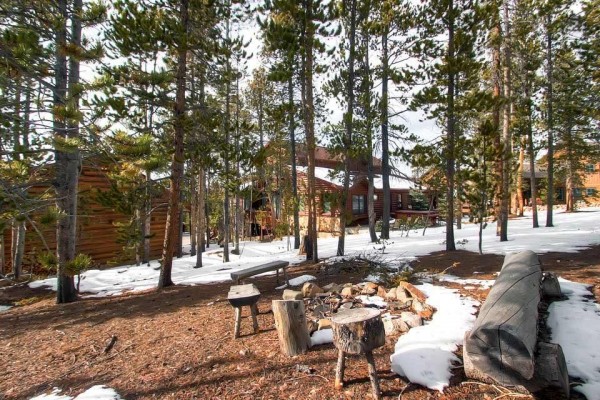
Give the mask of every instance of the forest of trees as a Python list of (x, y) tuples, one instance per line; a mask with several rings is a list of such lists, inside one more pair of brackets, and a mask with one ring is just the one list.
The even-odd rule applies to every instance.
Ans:
[[(96, 200), (130, 218), (118, 226), (121, 242), (135, 253), (137, 263), (148, 262), (150, 220), (156, 198), (166, 191), (168, 204), (158, 288), (173, 285), (170, 275), (184, 208), (188, 206), (192, 248), (198, 268), (211, 231), (218, 230), (224, 247), (223, 262), (240, 250), (244, 224), (244, 203), (249, 191), (276, 194), (282, 209), (273, 227), (278, 235), (291, 235), (296, 249), (307, 234), (313, 260), (318, 261), (315, 146), (324, 146), (341, 159), (344, 192), (337, 201), (343, 211), (351, 181), (350, 159), (361, 159), (368, 165), (369, 198), (374, 196), (373, 155), (382, 160), (383, 213), (380, 237), (375, 231), (375, 211), (369, 201), (369, 224), (371, 241), (390, 238), (390, 176), (402, 174), (400, 164), (406, 163), (419, 173), (419, 184), (441, 194), (439, 206), (446, 224), (446, 251), (455, 250), (454, 228), (460, 229), (462, 204), (468, 204), (481, 223), (490, 212), (496, 217), (499, 240), (508, 240), (508, 215), (523, 215), (525, 184), (522, 169), (542, 163), (548, 174), (539, 190), (533, 173), (530, 187), (534, 229), (538, 226), (536, 198), (547, 204), (546, 226), (551, 227), (556, 183), (565, 184), (567, 211), (574, 211), (573, 189), (579, 187), (584, 164), (598, 157), (600, 132), (600, 0), (445, 0), (416, 2), (407, 0), (116, 0), (110, 3), (97, 0), (3, 0), (0, 4), (0, 244), (10, 243), (10, 260), (0, 248), (1, 272), (10, 264), (14, 279), (20, 278), (26, 236), (43, 236), (42, 230), (56, 229), (56, 248), (47, 247), (38, 261), (58, 274), (57, 302), (73, 302), (77, 291), (73, 277), (93, 261), (76, 250), (79, 205), (78, 184), (82, 161), (108, 168), (112, 189)], [(299, 151), (307, 154), (307, 193), (300, 195), (296, 162)], [(420, 136), (409, 119), (431, 119), (437, 128), (436, 135)], [(347, 216), (341, 212), (338, 254), (343, 255)], [(307, 212), (308, 226), (299, 226), (301, 208)], [(39, 183), (49, 184), (51, 191), (30, 190)], [(334, 108), (344, 115), (336, 121)]]

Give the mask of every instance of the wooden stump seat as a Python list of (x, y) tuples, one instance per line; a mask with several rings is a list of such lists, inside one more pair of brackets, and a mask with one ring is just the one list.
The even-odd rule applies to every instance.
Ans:
[(260, 296), (260, 292), (256, 286), (252, 284), (247, 284), (245, 285), (237, 285), (231, 286), (228, 296), (228, 300), (234, 308), (235, 312), (234, 339), (239, 337), (239, 334), (241, 322), (242, 306), (249, 306), (250, 308), (254, 331), (256, 334), (259, 331), (257, 317), (258, 309), (256, 304)]
[(365, 355), (368, 364), (369, 376), (371, 382), (373, 395), (374, 399), (380, 399), (381, 397), (375, 363), (372, 351), (376, 348), (383, 346), (385, 343), (385, 332), (383, 323), (380, 316), (380, 311), (370, 308), (360, 308), (342, 311), (338, 313), (331, 318), (333, 332), (334, 344), (338, 350), (338, 360), (336, 369), (335, 388), (339, 390), (343, 387), (343, 380), (345, 365), (345, 354), (358, 355)]

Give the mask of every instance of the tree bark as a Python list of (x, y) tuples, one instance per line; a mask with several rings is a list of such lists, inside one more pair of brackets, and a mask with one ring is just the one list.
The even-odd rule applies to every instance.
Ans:
[(493, 90), (493, 119), (495, 159), (493, 172), (495, 177), (494, 181), (494, 195), (493, 199), (496, 222), (496, 235), (501, 236), (503, 221), (502, 205), (503, 191), (503, 168), (504, 164), (503, 160), (504, 154), (502, 138), (500, 132), (501, 90), (502, 78), (501, 73), (501, 41), (502, 31), (500, 17), (500, 11), (498, 2), (494, 2), (494, 24), (492, 28), (491, 40), (492, 48), (492, 68)]
[(312, 262), (318, 262), (317, 222), (316, 213), (316, 196), (317, 198), (315, 179), (315, 156), (316, 144), (314, 126), (314, 106), (313, 83), (313, 52), (315, 28), (312, 14), (313, 0), (305, 0), (305, 31), (306, 29), (304, 48), (305, 46), (305, 63), (304, 74), (305, 82), (304, 91), (305, 97), (304, 105), (305, 127), (306, 142), (308, 163), (308, 199), (307, 197), (309, 215), (308, 220), (308, 232), (313, 251), (312, 252)]
[(548, 138), (547, 161), (547, 206), (546, 227), (553, 227), (553, 214), (554, 192), (554, 158), (553, 117), (553, 69), (552, 48), (553, 44), (551, 27), (552, 21), (551, 13), (549, 11), (546, 17), (547, 61), (547, 118)]
[(299, 201), (297, 183), (296, 143), (295, 132), (294, 106), (293, 69), (292, 70), (293, 59), (290, 63), (290, 75), (288, 79), (288, 96), (289, 118), (290, 155), (292, 174), (293, 217), (294, 233), (294, 249), (299, 249), (300, 245), (300, 233), (299, 210)]
[[(455, 75), (453, 67), (448, 68), (447, 97), (447, 129), (446, 166), (447, 194), (446, 192), (447, 202), (446, 231), (446, 251), (456, 251), (454, 236), (454, 194), (455, 162), (455, 117), (454, 113)], [(448, 63), (455, 64), (454, 25), (454, 5), (453, 0), (450, 0), (448, 4)]]
[(525, 153), (526, 139), (520, 137), (519, 163), (517, 172), (516, 183), (516, 196), (515, 213), (520, 217), (524, 215), (523, 181), (523, 174), (525, 158)]
[(532, 228), (539, 228), (537, 205), (537, 185), (535, 173), (535, 148), (533, 140), (532, 102), (529, 91), (529, 82), (526, 82), (525, 95), (527, 103), (527, 132), (529, 144), (530, 181), (531, 202), (532, 212)]
[(197, 221), (195, 234), (197, 237), (197, 248), (195, 268), (202, 268), (202, 254), (204, 250), (206, 217), (205, 213), (206, 199), (206, 188), (205, 171), (203, 167), (200, 167), (198, 173), (197, 196), (198, 194), (196, 213), (197, 211)]
[[(77, 194), (79, 167), (79, 150), (66, 151), (60, 148), (61, 142), (68, 138), (77, 138), (79, 133), (78, 122), (69, 122), (67, 127), (62, 117), (55, 114), (53, 124), (55, 139), (59, 143), (55, 149), (56, 169), (55, 187), (57, 198), (56, 203), (60, 216), (57, 226), (57, 256), (58, 260), (57, 293), (57, 303), (63, 303), (70, 302), (76, 299), (76, 292), (73, 277), (67, 272), (68, 264), (75, 256), (76, 238)], [(67, 60), (65, 52), (67, 45), (67, 32), (66, 22), (68, 18), (67, 0), (57, 0), (60, 17), (60, 26), (56, 32), (56, 40), (55, 91), (53, 97), (54, 107), (60, 109), (67, 106), (67, 74), (70, 90), (69, 97), (74, 106), (78, 106), (79, 62), (75, 57), (70, 60), (69, 73), (67, 69)], [(79, 46), (81, 37), (81, 22), (79, 17), (82, 7), (81, 0), (76, 0), (73, 4), (71, 45)]]
[(504, 80), (503, 126), (502, 137), (502, 163), (502, 193), (500, 209), (501, 214), (500, 225), (500, 241), (508, 241), (507, 233), (510, 199), (510, 164), (512, 156), (511, 145), (512, 139), (511, 137), (510, 124), (512, 101), (511, 84), (511, 73), (510, 66), (511, 62), (510, 39), (510, 31), (509, 8), (508, 1), (505, 1), (503, 6), (505, 27), (504, 32), (504, 66), (503, 70)]
[[(340, 203), (339, 218), (339, 224), (340, 226), (337, 251), (337, 256), (343, 256), (345, 249), (345, 233), (347, 213), (346, 210), (349, 193), (350, 181), (350, 169), (352, 142), (354, 101), (354, 85), (355, 75), (354, 71), (355, 51), (356, 27), (356, 0), (350, 0), (350, 29), (348, 67), (348, 75), (346, 85), (347, 109), (344, 118), (345, 122), (344, 153), (344, 170), (343, 191)], [(371, 202), (371, 197), (367, 202)]]
[(187, 55), (187, 40), (189, 16), (188, 12), (189, 0), (180, 0), (180, 21), (183, 31), (177, 51), (176, 94), (174, 109), (174, 135), (173, 139), (174, 153), (172, 158), (168, 209), (165, 227), (165, 236), (163, 246), (160, 275), (158, 285), (159, 289), (173, 285), (171, 275), (173, 255), (175, 251), (175, 240), (179, 226), (178, 220), (179, 216), (179, 205), (181, 193), (181, 181), (183, 176), (184, 156), (185, 112), (186, 73)]
[[(229, 161), (230, 153), (228, 149), (230, 138), (230, 106), (231, 64), (230, 57), (228, 54), (226, 62), (226, 91), (225, 118), (224, 123), (225, 143), (224, 145), (226, 149), (223, 154), (224, 168), (224, 190), (223, 213), (223, 255), (222, 260), (224, 263), (229, 261), (230, 221), (230, 209), (229, 180), (230, 168)], [(228, 43), (230, 40), (230, 9), (227, 16), (226, 33), (226, 39)], [(228, 7), (231, 7), (231, 2), (229, 2)]]
[(381, 112), (382, 151), (382, 172), (383, 194), (382, 228), (381, 235), (381, 239), (389, 239), (389, 232), (390, 228), (389, 224), (390, 216), (390, 191), (389, 176), (390, 172), (389, 159), (389, 93), (388, 89), (389, 73), (388, 35), (389, 33), (389, 21), (384, 21), (384, 25), (382, 35), (382, 85)]

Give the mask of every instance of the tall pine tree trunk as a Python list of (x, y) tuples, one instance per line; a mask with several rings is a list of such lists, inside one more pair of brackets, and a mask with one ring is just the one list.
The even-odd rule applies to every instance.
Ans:
[(552, 20), (551, 13), (548, 12), (546, 23), (547, 55), (547, 120), (548, 138), (547, 161), (547, 208), (546, 227), (552, 227), (553, 225), (554, 182), (554, 153), (553, 122), (553, 60), (552, 49), (553, 45), (552, 38)]
[[(75, 300), (76, 294), (73, 278), (67, 271), (68, 263), (75, 257), (76, 239), (77, 193), (79, 166), (79, 151), (72, 149), (64, 149), (62, 143), (68, 138), (77, 138), (79, 131), (76, 123), (68, 122), (68, 128), (61, 116), (55, 114), (53, 124), (56, 146), (55, 155), (56, 163), (55, 170), (56, 176), (55, 183), (57, 209), (61, 216), (58, 221), (57, 228), (57, 251), (58, 265), (57, 288), (57, 303), (65, 303)], [(67, 41), (66, 22), (68, 17), (67, 0), (57, 0), (60, 17), (60, 25), (56, 32), (56, 53), (54, 107), (59, 110), (67, 106), (67, 74), (71, 91), (69, 102), (78, 102), (78, 95), (75, 95), (79, 81), (79, 62), (73, 57), (70, 62), (70, 73), (67, 72), (67, 62), (66, 55)], [(81, 0), (77, 0), (73, 3), (72, 36), (70, 45), (78, 46), (81, 35), (81, 22), (78, 14), (81, 10)]]
[[(340, 214), (339, 218), (340, 224), (340, 235), (338, 239), (337, 256), (343, 256), (345, 248), (345, 233), (347, 213), (346, 208), (349, 194), (350, 178), (350, 167), (352, 143), (353, 122), (354, 100), (354, 83), (355, 77), (354, 70), (355, 50), (356, 28), (356, 0), (350, 0), (350, 38), (348, 64), (348, 75), (346, 84), (347, 110), (344, 117), (345, 121), (344, 153), (344, 171), (343, 192), (340, 204)], [(368, 197), (368, 202), (372, 202), (372, 197)]]
[(537, 185), (535, 173), (535, 148), (533, 140), (532, 102), (529, 91), (529, 82), (526, 82), (525, 95), (527, 103), (527, 131), (529, 146), (529, 154), (530, 172), (531, 170), (530, 179), (531, 205), (532, 209), (532, 228), (538, 228), (539, 226), (538, 220), (537, 199)]
[[(228, 149), (230, 138), (230, 99), (231, 65), (230, 56), (227, 54), (226, 67), (226, 96), (224, 128), (225, 138), (224, 147), (225, 147), (223, 160), (224, 162), (224, 190), (223, 213), (223, 253), (222, 260), (224, 263), (229, 261), (230, 221), (230, 202), (229, 183), (230, 165), (229, 161), (230, 153)], [(227, 16), (226, 33), (227, 42), (230, 42), (230, 15)], [(231, 3), (229, 3), (229, 7), (231, 7)]]
[(316, 205), (315, 162), (316, 138), (315, 140), (314, 114), (313, 74), (314, 70), (313, 61), (314, 56), (313, 52), (315, 29), (313, 18), (313, 0), (305, 0), (305, 27), (306, 31), (304, 47), (305, 51), (305, 60), (304, 77), (305, 81), (304, 92), (304, 108), (305, 130), (308, 164), (308, 199), (307, 197), (309, 215), (308, 218), (308, 233), (312, 249), (312, 258), (313, 262), (318, 262), (318, 255)]
[(389, 21), (385, 21), (383, 29), (382, 36), (382, 87), (381, 110), (382, 157), (382, 168), (383, 200), (382, 225), (381, 239), (389, 239), (389, 230), (390, 210), (391, 206), (389, 176), (390, 172), (389, 157), (389, 128), (388, 124), (389, 106), (389, 93), (388, 89), (389, 77), (389, 62), (388, 45)]
[(299, 201), (297, 183), (296, 143), (295, 132), (294, 105), (293, 68), (293, 58), (290, 62), (290, 75), (288, 79), (288, 96), (289, 118), (290, 155), (292, 180), (293, 212), (294, 238), (294, 249), (299, 249), (300, 245), (300, 233), (299, 210)]
[(504, 43), (504, 66), (503, 70), (504, 80), (503, 126), (502, 137), (502, 193), (500, 209), (501, 217), (499, 222), (500, 226), (500, 241), (508, 241), (507, 235), (510, 198), (510, 164), (512, 156), (511, 146), (512, 138), (511, 140), (510, 122), (512, 101), (510, 67), (511, 62), (510, 39), (510, 25), (508, 5), (508, 1), (504, 1), (504, 18), (505, 22)]
[(197, 201), (197, 215), (196, 219), (197, 221), (195, 234), (198, 239), (198, 250), (196, 256), (196, 261), (195, 268), (202, 268), (202, 254), (204, 250), (204, 246), (205, 238), (204, 240), (206, 219), (205, 211), (206, 201), (206, 187), (205, 170), (201, 166), (198, 172), (197, 193), (198, 198)]
[(179, 225), (179, 205), (181, 194), (181, 181), (183, 176), (184, 160), (185, 109), (186, 74), (188, 25), (189, 17), (188, 12), (189, 0), (180, 0), (180, 22), (183, 29), (177, 51), (176, 78), (176, 92), (174, 108), (174, 134), (173, 141), (174, 153), (172, 158), (168, 209), (165, 227), (165, 236), (163, 245), (161, 265), (158, 287), (163, 288), (173, 285), (171, 274), (173, 257)]
[(503, 159), (504, 155), (502, 138), (500, 132), (501, 84), (502, 79), (501, 74), (501, 54), (502, 33), (498, 0), (494, 4), (494, 22), (491, 35), (492, 55), (493, 105), (493, 118), (495, 158), (494, 167), (494, 213), (496, 217), (496, 235), (501, 236), (503, 221), (502, 205), (503, 193), (503, 168), (504, 164)]
[(143, 253), (142, 262), (148, 264), (149, 264), (151, 256), (150, 255), (151, 249), (150, 245), (151, 233), (151, 214), (152, 210), (151, 187), (152, 182), (151, 179), (151, 173), (148, 169), (145, 172), (145, 179), (146, 181), (144, 189), (145, 193), (144, 200), (143, 227), (143, 249), (144, 247)]
[(515, 213), (517, 216), (522, 217), (524, 213), (523, 182), (523, 173), (525, 158), (525, 151), (526, 141), (524, 138), (520, 138), (519, 162), (518, 167), (516, 179), (516, 192)]
[(197, 245), (197, 226), (198, 222), (197, 218), (198, 214), (197, 209), (198, 209), (197, 192), (197, 180), (196, 175), (192, 173), (190, 180), (190, 195), (191, 199), (190, 212), (190, 255), (192, 257), (196, 255)]
[(447, 200), (446, 231), (446, 251), (452, 251), (456, 250), (454, 238), (454, 231), (453, 227), (454, 221), (454, 209), (455, 203), (454, 198), (455, 160), (455, 117), (454, 113), (455, 77), (453, 66), (456, 61), (455, 56), (454, 31), (455, 29), (454, 23), (455, 19), (454, 14), (455, 13), (453, 0), (450, 0), (448, 4), (448, 63), (452, 66), (448, 68), (447, 85), (447, 105), (446, 116), (447, 122), (446, 165), (445, 174), (446, 172), (447, 190), (446, 196)]

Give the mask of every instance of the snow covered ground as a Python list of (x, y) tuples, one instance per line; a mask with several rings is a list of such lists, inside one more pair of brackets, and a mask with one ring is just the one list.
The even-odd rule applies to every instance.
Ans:
[[(475, 319), (473, 312), (477, 302), (460, 296), (453, 290), (425, 283), (419, 287), (429, 296), (428, 302), (438, 309), (431, 321), (401, 337), (391, 358), (392, 368), (396, 373), (407, 376), (411, 381), (441, 391), (447, 386), (451, 373), (451, 365), (458, 359), (452, 353), (463, 340), (464, 332), (470, 329)], [(600, 400), (600, 358), (595, 347), (600, 341), (600, 308), (586, 297), (591, 295), (585, 285), (562, 280), (561, 285), (569, 297), (566, 301), (552, 303), (549, 324), (553, 332), (553, 340), (562, 345), (571, 375), (584, 381), (583, 385), (576, 387), (590, 400)], [(555, 213), (553, 228), (531, 229), (531, 217), (509, 220), (509, 241), (500, 243), (495, 235), (495, 224), (489, 224), (484, 232), (483, 253), (505, 254), (528, 249), (538, 253), (553, 252), (573, 252), (600, 243), (600, 208), (586, 208), (575, 214)], [(275, 260), (286, 260), (293, 264), (300, 262), (305, 258), (288, 249), (288, 238), (270, 243), (246, 242), (241, 245), (241, 255), (231, 255), (231, 262), (221, 262), (222, 249), (212, 249), (203, 256), (204, 268), (194, 270), (195, 258), (189, 257), (174, 260), (172, 276), (175, 283), (192, 285), (230, 280), (230, 272)], [(421, 231), (411, 232), (409, 237), (401, 237), (399, 232), (391, 232), (391, 239), (381, 246), (369, 243), (368, 231), (363, 227), (358, 235), (346, 235), (346, 255), (375, 253), (394, 264), (420, 256), (445, 249), (445, 227), (427, 228), (425, 237)], [(155, 287), (158, 280), (158, 262), (154, 261), (148, 266), (128, 266), (102, 270), (89, 270), (83, 276), (81, 288), (84, 295), (98, 297), (117, 295), (127, 291), (140, 291)], [(478, 226), (466, 224), (462, 230), (455, 230), (455, 238), (459, 247), (476, 253), (478, 245)], [(319, 239), (319, 253), (322, 258), (333, 257), (337, 249), (337, 238)], [(494, 282), (471, 279), (461, 279), (446, 275), (442, 279), (468, 285), (491, 286)], [(330, 332), (323, 332), (313, 336), (313, 345), (331, 342)], [(30, 283), (31, 287), (57, 287), (55, 278)], [(310, 280), (311, 276), (302, 276), (294, 280), (294, 285)], [(40, 397), (40, 399), (71, 399), (71, 397)], [(544, 225), (543, 214), (539, 224)]]
[[(509, 221), (509, 241), (500, 243), (495, 235), (495, 224), (491, 224), (484, 230), (483, 249), (484, 253), (504, 254), (528, 249), (538, 253), (553, 252), (574, 252), (591, 245), (600, 244), (600, 208), (588, 208), (579, 213), (571, 214), (556, 212), (554, 219), (554, 227), (531, 229), (531, 217), (526, 217)], [(295, 250), (287, 250), (289, 241), (285, 239), (269, 243), (249, 242), (241, 243), (241, 255), (231, 255), (229, 263), (222, 263), (222, 249), (213, 248), (203, 255), (203, 268), (194, 270), (195, 258), (187, 256), (173, 261), (172, 279), (175, 283), (192, 285), (230, 280), (230, 272), (275, 260), (286, 260), (293, 264), (301, 262), (305, 257), (298, 256)], [(378, 253), (385, 259), (397, 261), (403, 259), (409, 259), (445, 249), (445, 227), (427, 228), (425, 236), (421, 235), (422, 231), (412, 231), (408, 237), (401, 237), (399, 231), (392, 231), (390, 240), (383, 246), (370, 243), (367, 229), (363, 227), (358, 235), (346, 235), (346, 254)], [(152, 261), (149, 266), (127, 266), (101, 270), (89, 270), (82, 275), (81, 290), (84, 295), (99, 297), (117, 295), (127, 291), (141, 291), (155, 287), (158, 281), (159, 269), (158, 261)], [(478, 225), (467, 224), (460, 230), (455, 230), (456, 241), (460, 243), (457, 247), (476, 252), (478, 245)], [(337, 249), (337, 238), (320, 238), (319, 243), (319, 253), (322, 258), (335, 256)], [(30, 283), (31, 287), (47, 287), (56, 288), (56, 278), (50, 278)], [(540, 226), (544, 224), (544, 218), (540, 218)]]
[(31, 400), (122, 400), (115, 390), (102, 385), (97, 385), (90, 388), (76, 397), (61, 394), (61, 390), (55, 387), (50, 394), (43, 394), (30, 399)]

